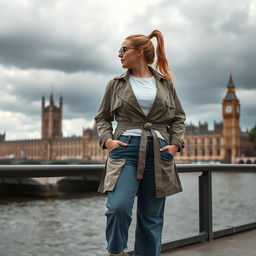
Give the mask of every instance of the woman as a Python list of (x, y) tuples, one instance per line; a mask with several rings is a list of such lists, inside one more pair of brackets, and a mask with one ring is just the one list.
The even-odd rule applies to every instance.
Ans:
[[(123, 250), (127, 249), (128, 231), (131, 221), (132, 212), (135, 196), (138, 195), (137, 206), (137, 218), (134, 251), (134, 255), (141, 256), (159, 256), (161, 251), (161, 240), (165, 202), (166, 196), (181, 192), (182, 188), (174, 159), (177, 153), (184, 149), (184, 133), (186, 116), (172, 83), (172, 78), (169, 72), (168, 64), (165, 54), (163, 36), (159, 30), (153, 30), (149, 36), (138, 34), (131, 35), (125, 38), (119, 51), (122, 67), (128, 69), (125, 73), (110, 80), (106, 87), (102, 102), (96, 115), (95, 120), (101, 148), (108, 150), (108, 155), (100, 182), (98, 192), (109, 194), (106, 206), (108, 210), (104, 213), (107, 218), (106, 229), (106, 235), (108, 255), (126, 255)], [(154, 46), (151, 40), (155, 36), (157, 40), (157, 58), (156, 68), (160, 69), (160, 73), (147, 64), (154, 63), (155, 51)], [(117, 126), (113, 135), (112, 120), (117, 120)]]

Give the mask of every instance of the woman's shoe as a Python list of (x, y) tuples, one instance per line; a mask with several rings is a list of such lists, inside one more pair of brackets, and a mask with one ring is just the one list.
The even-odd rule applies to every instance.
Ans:
[(130, 255), (124, 252), (122, 252), (118, 254), (112, 254), (110, 253), (106, 256), (128, 256)]

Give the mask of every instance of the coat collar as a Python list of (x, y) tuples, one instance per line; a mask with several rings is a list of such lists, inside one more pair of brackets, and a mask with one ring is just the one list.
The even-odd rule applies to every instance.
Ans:
[[(162, 79), (167, 79), (166, 77), (152, 67), (148, 65), (149, 68), (153, 74), (156, 79), (160, 81)], [(126, 72), (118, 76), (114, 77), (114, 79), (125, 79), (127, 81), (129, 76), (131, 73), (131, 69), (128, 69)]]
[(124, 74), (113, 78), (117, 80), (120, 79), (124, 79), (125, 81), (126, 86), (123, 88), (122, 93), (118, 93), (120, 97), (124, 100), (134, 108), (141, 113), (144, 118), (150, 118), (151, 115), (154, 115), (154, 112), (157, 111), (159, 103), (160, 104), (162, 104), (163, 100), (166, 96), (166, 92), (162, 90), (164, 89), (163, 88), (161, 79), (166, 79), (165, 77), (155, 70), (152, 67), (148, 66), (156, 79), (156, 86), (157, 90), (155, 99), (151, 108), (148, 114), (146, 116), (145, 114), (140, 106), (134, 93), (131, 85), (128, 78), (129, 78), (130, 70), (129, 68)]

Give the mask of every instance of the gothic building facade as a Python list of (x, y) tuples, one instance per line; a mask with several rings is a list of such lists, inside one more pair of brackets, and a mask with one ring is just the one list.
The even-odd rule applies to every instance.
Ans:
[(102, 162), (106, 156), (106, 152), (102, 152), (98, 145), (96, 127), (92, 129), (83, 129), (82, 136), (75, 136), (63, 137), (62, 129), (63, 107), (63, 98), (60, 96), (59, 106), (55, 105), (53, 96), (51, 93), (49, 105), (45, 107), (45, 98), (42, 96), (41, 107), (41, 138), (37, 139), (9, 140), (5, 139), (6, 134), (0, 134), (0, 159), (24, 159), (47, 160), (74, 160), (74, 159), (86, 161), (97, 161)]

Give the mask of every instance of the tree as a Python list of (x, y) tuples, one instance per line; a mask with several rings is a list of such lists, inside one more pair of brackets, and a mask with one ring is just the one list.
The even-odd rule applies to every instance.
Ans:
[(255, 141), (256, 143), (256, 123), (253, 128), (249, 131), (249, 138), (251, 141)]

